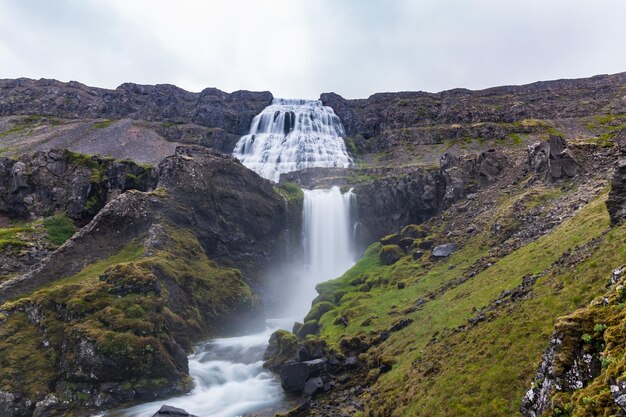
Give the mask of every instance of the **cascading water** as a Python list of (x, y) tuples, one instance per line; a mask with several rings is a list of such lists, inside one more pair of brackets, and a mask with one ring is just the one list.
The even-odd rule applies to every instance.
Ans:
[(316, 295), (315, 288), (316, 284), (340, 276), (354, 264), (354, 258), (352, 233), (351, 206), (355, 199), (352, 190), (342, 194), (338, 186), (330, 189), (304, 190), (303, 213), (303, 241), (305, 258), (304, 263), (305, 269), (299, 279), (295, 294), (292, 298), (294, 306), (291, 310), (301, 319), (309, 310), (311, 299)]
[[(353, 265), (351, 207), (355, 197), (351, 190), (343, 194), (337, 186), (329, 189), (304, 190), (303, 215), (303, 242), (305, 257), (303, 264), (297, 266), (295, 291), (284, 309), (289, 318), (268, 320), (266, 331), (255, 335), (211, 340), (198, 345), (194, 354), (189, 357), (190, 374), (194, 378), (195, 388), (187, 395), (108, 413), (108, 417), (150, 417), (165, 403), (182, 408), (199, 417), (235, 417), (253, 411), (255, 416), (273, 415), (285, 398), (277, 378), (262, 367), (262, 356), (271, 333), (278, 328), (289, 329), (295, 320), (302, 320), (316, 294), (315, 284), (340, 276)], [(352, 162), (343, 143), (343, 127), (339, 119), (329, 107), (325, 107), (318, 101), (277, 99), (254, 119), (249, 134), (241, 138), (233, 153), (242, 163), (269, 180), (278, 181), (280, 174), (309, 167), (348, 167)]]
[(343, 137), (345, 133), (340, 120), (331, 108), (323, 105), (320, 100), (298, 100), (274, 99), (272, 103), (254, 118), (249, 134), (241, 138), (236, 145), (233, 154), (246, 166), (265, 178), (278, 183), (280, 174), (313, 167), (349, 167), (353, 162), (347, 152)]

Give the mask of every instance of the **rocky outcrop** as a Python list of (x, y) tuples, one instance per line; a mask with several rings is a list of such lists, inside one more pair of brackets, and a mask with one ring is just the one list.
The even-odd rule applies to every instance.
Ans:
[(286, 205), (268, 182), (244, 167), (234, 158), (205, 148), (194, 146), (178, 147), (176, 154), (168, 158), (160, 165), (157, 189), (154, 193), (132, 192), (123, 193), (104, 207), (89, 224), (58, 250), (42, 265), (26, 274), (0, 285), (0, 301), (9, 299), (61, 277), (71, 275), (98, 259), (109, 256), (132, 240), (145, 235), (155, 222), (167, 222), (182, 228), (194, 230), (208, 257), (227, 265), (238, 266), (252, 282), (260, 278), (265, 266), (289, 254), (287, 246), (289, 225), (286, 219), (298, 220), (293, 216), (288, 216)]
[(13, 217), (30, 218), (60, 212), (66, 213), (70, 218), (86, 223), (109, 201), (130, 189), (145, 191), (153, 187), (156, 181), (154, 169), (139, 165), (131, 161), (120, 161), (101, 157), (76, 154), (66, 150), (54, 150), (23, 155), (18, 159), (0, 158), (0, 213)]
[[(183, 393), (190, 389), (186, 352), (201, 338), (247, 331), (264, 323), (259, 301), (249, 284), (258, 285), (266, 268), (280, 260), (289, 250), (286, 237), (291, 217), (284, 197), (270, 183), (244, 167), (234, 158), (201, 147), (183, 146), (160, 165), (157, 187), (149, 193), (131, 189), (113, 199), (82, 229), (34, 269), (0, 284), (0, 379), (17, 369), (21, 376), (13, 382), (4, 402), (19, 409), (16, 415), (60, 413), (75, 409), (111, 407), (119, 403), (151, 399)], [(52, 362), (43, 359), (30, 369), (12, 360), (14, 349), (26, 349), (14, 341), (18, 340), (29, 340), (30, 355), (36, 360), (52, 355)]]
[[(580, 309), (565, 317), (561, 317), (557, 322), (548, 347), (543, 355), (532, 386), (524, 396), (520, 410), (524, 417), (540, 417), (553, 408), (558, 410), (563, 404), (554, 404), (555, 394), (561, 392), (575, 392), (589, 386), (595, 379), (601, 375), (612, 362), (613, 353), (618, 349), (621, 353), (620, 340), (615, 337), (611, 327), (621, 327), (622, 314), (606, 312), (611, 304), (623, 303), (624, 291), (624, 276), (625, 268), (622, 266), (613, 270), (609, 280), (610, 292), (592, 302), (590, 306)], [(608, 382), (613, 402), (621, 408), (625, 403), (623, 394), (626, 382), (621, 375), (617, 379), (606, 376), (600, 386), (605, 387)], [(609, 409), (611, 404), (604, 404)]]
[(213, 88), (208, 88), (198, 93), (192, 93), (169, 84), (153, 85), (142, 85), (126, 83), (113, 90), (90, 87), (74, 81), (67, 83), (45, 79), (36, 80), (21, 78), (13, 80), (0, 80), (0, 115), (50, 115), (68, 119), (91, 118), (133, 119), (178, 124), (191, 123), (202, 126), (220, 129), (231, 134), (242, 135), (248, 132), (252, 118), (271, 102), (273, 97), (270, 92), (257, 92), (239, 91), (229, 94)]
[(480, 187), (491, 184), (499, 180), (504, 170), (510, 168), (510, 163), (502, 151), (490, 150), (482, 153), (457, 157), (451, 154), (445, 154), (438, 169), (417, 167), (388, 170), (379, 178), (355, 184), (354, 189), (358, 204), (358, 217), (364, 242), (370, 242), (390, 233), (398, 232), (403, 225), (421, 223), (448, 206), (474, 192)]
[[(366, 99), (349, 100), (333, 93), (321, 94), (323, 105), (331, 106), (344, 123), (348, 136), (353, 137), (356, 148), (367, 153), (390, 148), (406, 140), (414, 144), (425, 144), (440, 143), (443, 139), (468, 137), (499, 138), (505, 137), (508, 132), (502, 124), (528, 119), (549, 119), (582, 117), (594, 114), (626, 113), (626, 105), (619, 87), (626, 84), (626, 73), (611, 75), (602, 75), (584, 79), (548, 81), (519, 86), (506, 86), (477, 91), (457, 89), (436, 93), (415, 92), (377, 93)], [(475, 124), (466, 133), (459, 124)], [(408, 129), (408, 137), (399, 134), (401, 129)], [(437, 129), (445, 127), (445, 134), (437, 135)]]
[(612, 224), (620, 224), (626, 217), (626, 158), (620, 158), (617, 162), (615, 168), (611, 184), (611, 189), (606, 203), (611, 219)]
[(301, 216), (293, 216), (288, 213), (289, 206), (268, 181), (261, 178), (254, 172), (244, 167), (236, 158), (197, 146), (178, 147), (175, 155), (160, 163), (158, 186), (167, 190), (169, 203), (163, 214), (172, 222), (195, 231), (208, 256), (227, 265), (234, 265), (252, 277), (258, 277), (264, 266), (288, 256), (292, 248), (288, 248), (289, 230), (298, 230)]
[(579, 169), (579, 165), (572, 152), (567, 146), (566, 142), (561, 136), (550, 135), (548, 142), (536, 142), (528, 147), (528, 163), (532, 172), (546, 174), (550, 179), (555, 180), (566, 178), (571, 178), (577, 175)]

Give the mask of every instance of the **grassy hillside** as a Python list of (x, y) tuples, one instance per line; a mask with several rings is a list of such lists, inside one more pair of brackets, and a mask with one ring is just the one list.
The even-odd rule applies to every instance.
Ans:
[[(598, 182), (591, 184), (523, 182), (493, 196), (495, 189), (485, 191), (464, 208), (455, 207), (421, 226), (410, 226), (427, 237), (400, 241), (409, 253), (393, 265), (384, 265), (379, 258), (381, 243), (372, 245), (361, 260), (341, 278), (318, 285), (318, 302), (330, 302), (334, 307), (319, 319), (320, 335), (333, 348), (341, 352), (356, 337), (372, 344), (359, 358), (368, 366), (366, 388), (357, 396), (363, 410), (353, 409), (355, 415), (382, 416), (506, 416), (518, 414), (523, 396), (529, 388), (558, 318), (584, 306), (604, 291), (613, 270), (626, 262), (626, 228), (611, 228), (605, 204), (607, 190)], [(460, 249), (446, 259), (432, 258), (430, 246), (454, 241)], [(371, 342), (383, 331), (391, 329), (389, 338), (379, 344)], [(381, 373), (380, 364), (393, 363), (390, 371)], [(388, 243), (395, 237), (389, 236), (382, 243)], [(411, 234), (407, 229), (399, 236)]]

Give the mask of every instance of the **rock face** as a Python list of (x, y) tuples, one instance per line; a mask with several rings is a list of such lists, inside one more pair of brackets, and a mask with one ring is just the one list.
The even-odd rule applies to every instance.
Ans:
[[(477, 91), (457, 89), (437, 93), (413, 92), (383, 93), (375, 94), (366, 99), (349, 100), (333, 93), (322, 94), (320, 98), (324, 105), (330, 106), (342, 120), (348, 135), (353, 138), (358, 151), (373, 152), (392, 148), (405, 139), (397, 130), (409, 129), (412, 143), (420, 145), (438, 143), (444, 138), (481, 137), (502, 137), (506, 135), (501, 124), (527, 119), (548, 119), (582, 117), (594, 114), (626, 112), (626, 104), (618, 87), (626, 82), (626, 73), (612, 75), (602, 75), (584, 79), (540, 82), (521, 86), (506, 86)], [(420, 128), (435, 125), (464, 124), (482, 123), (466, 131), (460, 127), (447, 128), (440, 132), (431, 128)], [(377, 140), (369, 141), (374, 136)]]
[(505, 155), (501, 151), (490, 150), (478, 154), (458, 157), (445, 153), (439, 168), (400, 168), (378, 173), (372, 180), (354, 185), (354, 191), (357, 197), (358, 209), (357, 217), (362, 225), (362, 241), (370, 242), (390, 233), (397, 232), (403, 226), (407, 224), (421, 223), (449, 205), (475, 191), (480, 187), (494, 183), (510, 165)]
[(194, 230), (208, 257), (227, 265), (237, 266), (253, 281), (261, 276), (265, 266), (276, 260), (288, 255), (287, 241), (289, 224), (284, 219), (299, 220), (287, 215), (285, 202), (274, 191), (270, 183), (244, 167), (234, 158), (208, 149), (196, 146), (183, 146), (178, 148), (176, 154), (163, 161), (159, 168), (158, 191), (154, 193), (126, 192), (106, 205), (89, 224), (58, 250), (43, 264), (25, 275), (4, 283), (0, 284), (0, 301), (8, 299), (61, 277), (71, 275), (93, 262), (115, 252), (132, 240), (147, 233), (153, 223), (164, 221), (189, 230)]
[(271, 184), (243, 166), (236, 158), (198, 146), (178, 147), (175, 155), (163, 161), (159, 168), (160, 173), (158, 186), (167, 189), (171, 204), (166, 210), (167, 217), (176, 224), (195, 230), (200, 241), (211, 259), (223, 262), (228, 265), (236, 265), (246, 273), (257, 275), (261, 266), (288, 254), (286, 246), (288, 238), (287, 231), (290, 227), (298, 228), (289, 221), (300, 223), (300, 219), (288, 215), (285, 202), (274, 190)]
[(154, 169), (138, 165), (131, 161), (119, 161), (95, 156), (91, 157), (77, 154), (64, 150), (52, 150), (47, 152), (37, 152), (31, 155), (25, 154), (18, 159), (0, 158), (0, 213), (8, 216), (25, 218), (46, 215), (59, 211), (65, 213), (73, 219), (85, 222), (92, 218), (105, 204), (125, 191), (131, 189), (146, 191), (154, 186), (156, 182)]
[(22, 78), (13, 80), (0, 80), (0, 115), (47, 115), (70, 119), (85, 118), (107, 118), (120, 119), (125, 118), (178, 124), (193, 123), (202, 126), (220, 129), (228, 133), (239, 135), (247, 134), (252, 118), (271, 102), (273, 98), (270, 92), (257, 92), (239, 91), (229, 94), (213, 88), (208, 88), (198, 93), (188, 92), (172, 85), (142, 85), (126, 83), (113, 90), (90, 87), (77, 82), (66, 83), (45, 79), (36, 80)]
[(626, 158), (620, 158), (616, 165), (611, 184), (611, 189), (606, 203), (611, 219), (612, 224), (620, 224), (626, 217)]

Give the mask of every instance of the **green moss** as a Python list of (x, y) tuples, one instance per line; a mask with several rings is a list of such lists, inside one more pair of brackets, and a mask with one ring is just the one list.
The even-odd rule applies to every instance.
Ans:
[(335, 306), (329, 302), (325, 301), (320, 302), (313, 305), (311, 311), (307, 315), (304, 320), (306, 322), (312, 320), (318, 320), (325, 314), (335, 308)]
[(107, 128), (117, 121), (113, 120), (106, 119), (94, 123), (93, 126), (94, 129), (103, 129)]
[(304, 193), (298, 184), (289, 182), (274, 187), (275, 192), (279, 194), (289, 201), (297, 202), (302, 201), (304, 197)]
[(52, 349), (44, 347), (44, 341), (43, 336), (39, 331), (36, 326), (29, 322), (28, 317), (23, 313), (16, 313), (8, 316), (4, 321), (0, 322), (0, 389), (9, 392), (23, 392), (31, 398), (41, 400), (49, 391), (52, 382), (56, 375), (54, 356)]
[(71, 237), (76, 232), (76, 227), (72, 221), (64, 214), (59, 214), (45, 218), (43, 221), (43, 226), (46, 230), (48, 239), (53, 246), (57, 247), (61, 245)]
[(159, 187), (148, 193), (148, 194), (152, 196), (155, 196), (159, 198), (163, 199), (167, 198), (169, 194), (168, 193), (167, 189), (164, 187)]
[(87, 168), (91, 171), (91, 177), (90, 179), (92, 183), (99, 183), (107, 180), (107, 168), (104, 162), (107, 161), (114, 160), (111, 158), (101, 158), (89, 155), (73, 152), (65, 148), (64, 154), (67, 161), (76, 165)]
[(270, 369), (276, 369), (291, 360), (296, 356), (298, 348), (298, 341), (295, 335), (285, 330), (276, 330), (270, 337), (270, 346), (276, 346), (276, 353), (270, 357), (264, 364), (264, 366)]
[(30, 244), (28, 236), (33, 233), (33, 228), (29, 225), (24, 226), (20, 226), (5, 228), (0, 228), (0, 250), (3, 250), (8, 247), (19, 248), (29, 246)]

